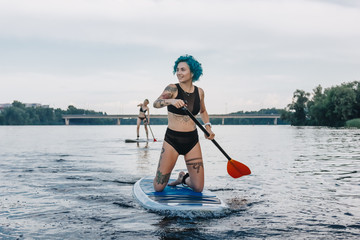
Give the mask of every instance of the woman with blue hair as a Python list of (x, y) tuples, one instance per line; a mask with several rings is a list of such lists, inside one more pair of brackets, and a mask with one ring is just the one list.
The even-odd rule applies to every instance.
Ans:
[[(212, 140), (215, 135), (211, 130), (211, 126), (205, 105), (203, 89), (192, 84), (199, 79), (203, 72), (201, 64), (191, 55), (185, 55), (178, 58), (175, 62), (173, 73), (177, 76), (179, 83), (168, 85), (160, 96), (152, 105), (156, 108), (161, 108), (167, 106), (168, 112), (168, 126), (164, 140), (157, 170), (154, 180), (154, 187), (155, 191), (163, 191), (167, 184), (172, 186), (180, 184), (185, 184), (197, 192), (202, 192), (204, 185), (204, 171), (202, 154), (195, 122), (192, 120), (182, 108), (185, 106), (193, 115), (197, 115), (199, 112), (206, 129), (210, 133), (210, 137), (204, 136), (208, 139)], [(169, 178), (179, 156), (184, 155), (188, 173), (180, 172), (177, 179), (173, 182), (168, 184)]]

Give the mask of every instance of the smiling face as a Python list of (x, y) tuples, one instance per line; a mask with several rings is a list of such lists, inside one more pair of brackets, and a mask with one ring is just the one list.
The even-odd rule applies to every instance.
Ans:
[(192, 72), (191, 74), (190, 68), (186, 62), (179, 62), (177, 67), (176, 70), (176, 74), (178, 79), (180, 83), (184, 83), (190, 81), (192, 81)]

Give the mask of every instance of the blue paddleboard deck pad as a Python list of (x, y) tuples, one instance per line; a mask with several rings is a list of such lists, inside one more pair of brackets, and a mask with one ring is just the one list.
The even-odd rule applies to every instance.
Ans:
[[(180, 185), (176, 186), (168, 186), (161, 192), (155, 192), (153, 186), (153, 177), (144, 177), (136, 182), (133, 188), (133, 195), (145, 209), (157, 212), (164, 213), (176, 216), (193, 217), (206, 217), (210, 214), (214, 216), (222, 215), (228, 208), (222, 200), (212, 193), (205, 190), (201, 193), (195, 192), (188, 187)], [(168, 182), (174, 181), (173, 179)]]

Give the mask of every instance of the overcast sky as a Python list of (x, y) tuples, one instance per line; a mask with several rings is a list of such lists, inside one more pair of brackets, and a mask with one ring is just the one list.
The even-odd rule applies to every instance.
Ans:
[[(137, 104), (148, 98), (152, 104), (169, 83), (176, 83), (177, 79), (172, 73), (174, 61), (181, 55), (190, 54), (203, 64), (204, 74), (196, 84), (204, 89), (208, 113), (222, 113), (257, 110), (264, 108), (285, 108), (291, 101), (293, 93), (297, 88), (310, 92), (319, 84), (325, 88), (360, 79), (360, 1), (352, 0), (151, 0), (0, 0), (0, 103), (11, 103), (16, 100), (26, 103), (48, 104), (52, 107), (66, 109), (68, 105), (105, 112), (109, 114), (138, 113)], [(165, 114), (167, 109), (151, 109), (152, 114)]]

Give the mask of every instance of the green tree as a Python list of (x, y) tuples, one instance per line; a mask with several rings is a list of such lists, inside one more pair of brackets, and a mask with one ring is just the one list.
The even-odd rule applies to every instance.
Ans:
[(28, 117), (29, 117), (26, 111), (23, 109), (19, 107), (10, 107), (5, 109), (3, 114), (5, 119), (5, 124), (10, 125), (23, 125), (28, 124)]
[(0, 112), (0, 125), (5, 125), (5, 118), (1, 111)]
[(69, 105), (66, 111), (66, 114), (83, 114), (84, 112), (82, 110), (78, 109), (72, 105)]
[(322, 125), (328, 125), (327, 120), (325, 117), (327, 110), (326, 97), (323, 92), (323, 88), (319, 84), (313, 91), (313, 99), (308, 102), (309, 116), (309, 125), (321, 126)]
[(24, 104), (20, 102), (15, 100), (14, 102), (13, 100), (12, 106), (15, 107), (22, 109), (25, 109), (25, 104)]
[(35, 110), (31, 108), (27, 108), (26, 111), (28, 114), (28, 118), (29, 118), (27, 122), (32, 125), (37, 125), (41, 124), (40, 118), (36, 111), (33, 111)]
[(355, 94), (354, 111), (355, 117), (353, 118), (360, 118), (360, 81), (352, 81), (354, 82), (346, 83), (342, 84), (342, 85), (347, 87), (353, 90)]
[(323, 91), (323, 89), (320, 84), (313, 90), (312, 99), (309, 99), (310, 94), (306, 93), (300, 89), (295, 91), (292, 103), (288, 105), (288, 108), (281, 114), (282, 118), (290, 121), (292, 125), (307, 125), (330, 126), (337, 127), (344, 126), (345, 122), (352, 119), (360, 118), (360, 81), (354, 81), (349, 83), (344, 83), (339, 86), (328, 88)]
[(307, 115), (307, 104), (309, 100), (310, 93), (306, 93), (305, 91), (297, 89), (294, 93), (292, 103), (288, 105), (289, 112), (288, 110), (287, 113), (283, 113), (281, 118), (285, 120), (289, 120), (292, 125), (299, 126), (306, 125)]
[(336, 127), (343, 126), (347, 120), (354, 118), (356, 115), (355, 111), (356, 95), (354, 90), (345, 85), (342, 85), (325, 90), (326, 98), (327, 96), (326, 107), (327, 111), (325, 117), (328, 121), (328, 125)]

